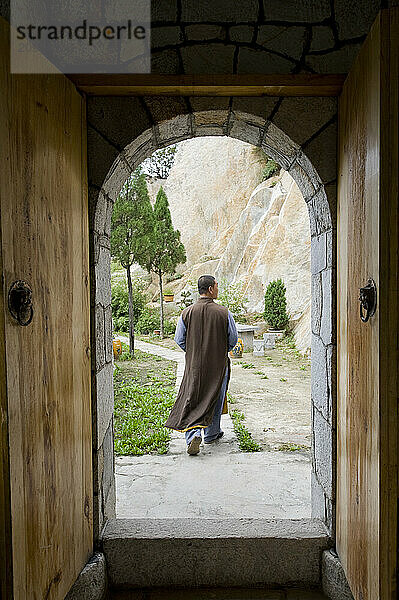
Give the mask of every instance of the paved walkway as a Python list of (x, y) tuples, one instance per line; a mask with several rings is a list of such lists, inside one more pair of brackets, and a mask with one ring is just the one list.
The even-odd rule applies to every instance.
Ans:
[[(168, 453), (164, 455), (157, 455), (116, 457), (117, 518), (176, 518), (180, 517), (225, 518), (282, 518), (297, 519), (310, 517), (310, 464), (308, 458), (296, 453), (271, 452), (249, 453), (240, 452), (230, 416), (222, 415), (222, 427), (225, 433), (222, 439), (212, 444), (202, 445), (200, 455), (192, 457), (187, 456), (184, 435), (173, 431)], [(184, 370), (184, 353), (141, 341), (135, 340), (135, 348), (177, 362), (177, 372), (176, 389), (180, 386)], [(123, 342), (128, 343), (128, 338), (120, 337)]]

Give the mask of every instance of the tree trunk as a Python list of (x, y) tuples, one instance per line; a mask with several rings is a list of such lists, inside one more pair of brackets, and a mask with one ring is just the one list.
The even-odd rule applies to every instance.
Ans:
[(131, 280), (130, 266), (126, 269), (127, 273), (128, 288), (129, 300), (129, 349), (132, 356), (134, 356), (134, 319), (133, 302), (132, 279)]
[(163, 339), (164, 335), (164, 322), (163, 303), (163, 299), (162, 278), (162, 272), (160, 271), (158, 272), (159, 280), (160, 300), (160, 338)]

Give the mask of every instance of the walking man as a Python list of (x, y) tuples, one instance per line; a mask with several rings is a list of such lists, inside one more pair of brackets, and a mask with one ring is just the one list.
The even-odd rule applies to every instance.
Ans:
[(205, 275), (198, 279), (198, 288), (200, 296), (197, 302), (183, 310), (176, 326), (175, 341), (186, 353), (185, 371), (176, 400), (165, 426), (185, 433), (188, 454), (195, 455), (199, 453), (203, 429), (204, 443), (211, 443), (223, 436), (223, 432), (220, 428), (220, 421), (224, 406), (230, 373), (230, 361), (227, 353), (237, 344), (237, 332), (234, 320), (228, 309), (214, 302), (218, 295), (218, 284), (213, 276)]

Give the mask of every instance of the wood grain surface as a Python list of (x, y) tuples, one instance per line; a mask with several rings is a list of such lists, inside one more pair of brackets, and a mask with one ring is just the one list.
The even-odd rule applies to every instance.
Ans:
[[(397, 78), (393, 83), (389, 52), (391, 19), (387, 11), (383, 11), (375, 23), (345, 83), (339, 103), (338, 234), (337, 248), (338, 260), (337, 461), (337, 549), (356, 600), (393, 600), (396, 596), (397, 490), (397, 346), (398, 324), (397, 307), (398, 229), (397, 183), (392, 185), (392, 144), (396, 144), (396, 170), (397, 166), (397, 132), (383, 143), (392, 108), (390, 86), (397, 87)], [(359, 288), (365, 286), (369, 278), (374, 278), (378, 289), (378, 304), (375, 316), (364, 324), (359, 317)]]
[[(32, 323), (26, 327), (19, 326), (5, 307), (2, 313), (5, 323), (5, 351), (9, 439), (14, 600), (62, 600), (92, 553), (92, 487), (89, 310), (88, 225), (85, 102), (70, 81), (62, 75), (9, 75), (8, 59), (8, 26), (2, 21), (0, 34), (2, 47), (0, 168), (1, 190), (1, 248), (4, 278), (2, 292), (4, 300), (14, 280), (24, 279), (32, 286), (34, 314)], [(0, 370), (3, 388), (5, 374)]]

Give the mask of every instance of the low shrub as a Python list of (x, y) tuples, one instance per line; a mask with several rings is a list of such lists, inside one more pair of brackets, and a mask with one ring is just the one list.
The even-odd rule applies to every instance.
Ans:
[(265, 302), (264, 317), (269, 326), (273, 329), (280, 330), (285, 328), (288, 323), (289, 319), (286, 309), (287, 304), (285, 295), (286, 289), (283, 280), (279, 279), (269, 283), (266, 290), (265, 297)]
[[(119, 280), (111, 284), (111, 290), (112, 300), (111, 302), (114, 330), (123, 331), (125, 332), (129, 330), (129, 300), (128, 289), (126, 280)], [(141, 290), (141, 284), (137, 281), (133, 281), (133, 307), (134, 323), (136, 324), (139, 319), (147, 301), (147, 297)]]

